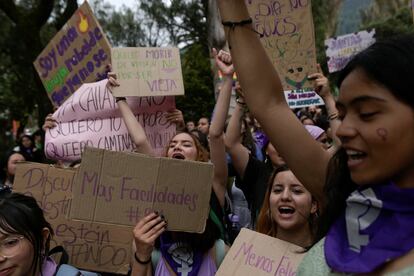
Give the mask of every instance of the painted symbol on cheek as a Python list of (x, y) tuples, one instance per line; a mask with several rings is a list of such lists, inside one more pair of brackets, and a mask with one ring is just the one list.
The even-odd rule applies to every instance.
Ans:
[(378, 136), (380, 136), (383, 141), (386, 141), (388, 135), (388, 131), (387, 130), (383, 128), (381, 128), (377, 129), (377, 131)]

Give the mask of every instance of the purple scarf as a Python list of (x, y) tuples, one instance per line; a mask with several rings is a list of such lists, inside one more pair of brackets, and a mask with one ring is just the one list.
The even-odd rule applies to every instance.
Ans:
[(169, 265), (178, 276), (197, 276), (202, 263), (203, 254), (199, 252), (195, 252), (188, 244), (177, 242), (171, 242), (166, 234), (162, 234), (161, 237), (161, 245), (160, 249), (162, 255)]
[(54, 276), (56, 273), (57, 265), (54, 260), (50, 257), (46, 257), (43, 263), (42, 267), (42, 271), (41, 275), (46, 276)]
[(255, 138), (257, 142), (257, 143), (260, 147), (260, 149), (263, 149), (264, 147), (269, 141), (268, 137), (260, 130), (254, 132)]
[(347, 204), (345, 213), (333, 224), (328, 233), (325, 240), (325, 257), (330, 268), (336, 272), (351, 273), (365, 273), (372, 272), (386, 262), (406, 254), (414, 248), (414, 189), (401, 189), (391, 182), (391, 184), (367, 186), (362, 187), (351, 194), (346, 201)]

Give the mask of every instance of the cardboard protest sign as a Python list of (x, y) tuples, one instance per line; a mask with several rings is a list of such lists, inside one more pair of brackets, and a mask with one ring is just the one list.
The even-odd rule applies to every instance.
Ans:
[(117, 80), (122, 85), (114, 88), (114, 95), (119, 96), (155, 96), (178, 95), (184, 95), (184, 89), (181, 66), (179, 48), (136, 48), (128, 47), (126, 48), (115, 48), (111, 49), (113, 71), (117, 73)]
[(58, 107), (75, 91), (85, 82), (93, 82), (99, 79), (106, 77), (105, 69), (106, 65), (110, 63), (110, 45), (107, 39), (86, 0), (76, 11), (74, 14), (43, 50), (34, 62), (35, 68), (54, 106)]
[(156, 211), (163, 214), (168, 222), (168, 230), (203, 233), (209, 210), (209, 203), (212, 186), (213, 168), (212, 164), (164, 158), (156, 158), (134, 153), (115, 152), (92, 148), (86, 148), (82, 157), (82, 162), (74, 189), (71, 215), (73, 219), (122, 225), (134, 225), (143, 217), (151, 212)]
[(324, 105), (324, 101), (323, 100), (316, 92), (312, 91), (297, 90), (294, 90), (290, 91), (284, 91), (285, 95), (285, 98), (290, 108), (295, 109), (293, 108), (298, 108), (307, 107), (313, 105)]
[(307, 75), (317, 72), (316, 63), (316, 53), (312, 13), (310, 0), (303, 1), (293, 0), (281, 0), (277, 1), (269, 0), (246, 0), (246, 2), (250, 15), (253, 20), (253, 29), (260, 34), (260, 40), (270, 59), (274, 65), (280, 77), (284, 90), (313, 89), (313, 84), (307, 79)]
[(231, 275), (244, 276), (257, 275), (255, 276), (268, 275), (295, 275), (299, 264), (305, 254), (301, 253), (304, 249), (293, 244), (244, 228), (243, 227), (219, 268), (216, 274), (218, 276), (229, 276)]
[(129, 267), (129, 263), (131, 259), (132, 231), (131, 227), (108, 225), (103, 224), (73, 221), (67, 218), (71, 206), (72, 198), (72, 192), (76, 171), (72, 169), (64, 169), (56, 168), (46, 164), (24, 162), (17, 165), (16, 174), (13, 186), (14, 191), (33, 196), (44, 211), (46, 220), (51, 224), (55, 234), (51, 243), (51, 248), (57, 245), (63, 245), (69, 256), (69, 263), (79, 268), (97, 271), (118, 273), (126, 275)]
[(354, 55), (365, 49), (371, 45), (375, 42), (375, 28), (371, 32), (363, 31), (356, 33), (349, 34), (332, 38), (325, 40), (325, 46), (327, 47), (326, 54), (328, 58), (328, 64), (329, 72), (331, 73), (339, 71), (345, 67), (347, 63), (351, 60)]
[[(135, 144), (131, 139), (121, 114), (110, 91), (106, 87), (107, 80), (103, 80), (99, 82), (84, 84), (68, 99), (56, 111), (53, 116), (58, 122), (56, 127), (46, 131), (45, 146), (45, 152), (48, 158), (56, 160), (61, 160), (72, 161), (79, 160), (83, 151), (86, 146), (94, 147), (118, 151), (130, 151), (135, 148)], [(135, 97), (126, 99), (137, 119), (144, 128), (148, 139), (158, 155), (162, 155), (164, 153), (166, 146), (175, 133), (175, 126), (168, 123), (165, 117), (167, 111), (175, 108), (175, 102), (173, 97)]]

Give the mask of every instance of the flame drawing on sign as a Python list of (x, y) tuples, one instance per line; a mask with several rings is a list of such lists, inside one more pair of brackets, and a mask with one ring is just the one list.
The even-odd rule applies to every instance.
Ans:
[(80, 10), (79, 12), (79, 16), (80, 18), (78, 26), (79, 27), (79, 31), (82, 33), (83, 33), (87, 32), (89, 28), (88, 19)]

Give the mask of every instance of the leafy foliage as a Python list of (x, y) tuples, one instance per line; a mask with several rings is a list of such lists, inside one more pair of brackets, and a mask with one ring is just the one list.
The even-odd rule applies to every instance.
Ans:
[(163, 30), (168, 34), (170, 42), (174, 45), (179, 45), (182, 49), (181, 54), (185, 92), (185, 96), (176, 98), (177, 107), (183, 112), (186, 120), (196, 120), (202, 116), (210, 117), (214, 106), (214, 93), (208, 42), (208, 1), (204, 0), (197, 0), (187, 1), (173, 0), (169, 5), (160, 0), (143, 1), (140, 7), (148, 16), (151, 19), (155, 21), (159, 28)]
[(384, 18), (378, 17), (378, 19), (367, 24), (362, 26), (363, 29), (370, 29), (375, 28), (376, 32), (376, 39), (379, 40), (399, 34), (412, 33), (414, 32), (413, 25), (413, 17), (412, 10), (406, 5), (405, 5), (394, 14)]
[(37, 111), (40, 118), (44, 118), (52, 109), (51, 105), (40, 81), (37, 76), (32, 63), (50, 39), (53, 34), (62, 26), (77, 8), (77, 0), (59, 1), (35, 0), (29, 0), (19, 1), (18, 4), (11, 0), (0, 1), (0, 28), (3, 34), (0, 38), (0, 45), (3, 50), (0, 68), (2, 94), (0, 98), (0, 111), (8, 110), (9, 116), (14, 119), (22, 121), (24, 125), (28, 117), (33, 111)]
[(212, 87), (213, 79), (210, 61), (205, 55), (203, 49), (205, 45), (198, 44), (194, 44), (187, 47), (182, 55), (182, 66), (185, 89), (186, 93), (184, 97), (177, 97), (176, 99), (177, 107), (184, 113), (186, 120), (198, 120), (201, 116), (210, 117), (214, 106), (214, 96)]
[[(177, 107), (181, 109), (187, 119), (196, 120), (202, 116), (210, 117), (214, 104), (214, 94), (209, 45), (209, 10), (212, 0), (177, 0), (165, 1), (161, 0), (143, 1), (134, 9), (124, 7), (119, 11), (102, 0), (95, 0), (92, 4), (95, 14), (112, 44), (117, 47), (130, 46), (159, 46), (174, 45), (181, 48), (183, 76), (186, 96), (177, 98)], [(30, 114), (36, 112), (40, 125), (47, 113), (51, 112), (52, 107), (32, 65), (33, 61), (54, 35), (70, 17), (78, 6), (77, 0), (1, 0), (0, 5), (0, 46), (2, 50), (0, 54), (0, 125), (9, 128), (11, 119), (20, 120), (24, 126)], [(344, 25), (348, 19), (346, 16), (356, 12), (350, 3), (373, 4), (363, 12), (361, 29), (377, 28), (377, 38), (383, 38), (398, 33), (412, 32), (412, 14), (408, 6), (409, 0), (364, 0), (359, 2), (355, 0), (312, 0), (314, 19), (318, 62), (326, 69), (326, 62), (324, 40), (334, 34), (338, 25)]]

